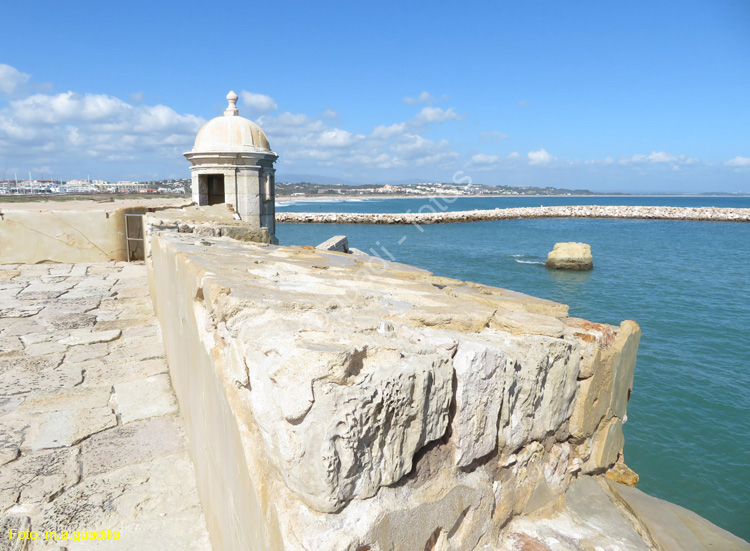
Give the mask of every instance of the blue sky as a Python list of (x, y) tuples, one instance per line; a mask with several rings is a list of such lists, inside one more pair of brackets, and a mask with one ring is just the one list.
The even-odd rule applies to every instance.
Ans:
[(750, 2), (734, 1), (529, 2), (399, 3), (288, 2), (213, 4), (185, 2), (40, 2), (3, 2), (3, 46), (0, 52), (0, 177), (27, 177), (128, 179), (188, 177), (190, 164), (183, 158), (201, 124), (223, 111), (230, 88), (240, 94), (240, 114), (259, 121), (279, 157), (278, 181), (288, 174), (320, 175), (367, 183), (405, 180), (450, 181), (459, 170), (477, 183), (571, 187), (630, 192), (750, 191)]

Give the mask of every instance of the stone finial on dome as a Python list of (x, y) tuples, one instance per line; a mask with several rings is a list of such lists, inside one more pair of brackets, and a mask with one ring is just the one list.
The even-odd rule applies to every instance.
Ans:
[(224, 113), (225, 116), (238, 116), (239, 112), (236, 104), (238, 97), (234, 91), (230, 91), (225, 98), (228, 100), (228, 106)]

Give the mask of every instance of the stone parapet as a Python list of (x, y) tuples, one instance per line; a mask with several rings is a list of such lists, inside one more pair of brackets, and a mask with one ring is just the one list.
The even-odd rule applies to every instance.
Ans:
[(145, 223), (146, 241), (149, 242), (152, 234), (159, 231), (169, 231), (190, 234), (199, 237), (226, 237), (237, 240), (264, 243), (271, 243), (273, 239), (269, 232), (268, 228), (252, 225), (237, 217), (229, 205), (223, 204), (209, 206), (198, 206), (192, 205), (177, 209), (169, 209), (150, 213), (146, 216)]
[(54, 262), (67, 263), (121, 261), (127, 260), (127, 249), (125, 236), (125, 214), (146, 212), (146, 208), (133, 207), (110, 210), (51, 210), (47, 211), (15, 210), (0, 211), (0, 264), (34, 264), (40, 262)]
[(510, 291), (436, 276), (418, 268), (374, 258), (299, 247), (282, 247), (152, 230), (147, 265), (156, 312), (161, 324), (173, 383), (185, 419), (203, 507), (215, 549), (284, 550), (334, 550), (493, 549), (503, 526), (519, 515), (554, 506), (578, 475), (604, 473), (617, 462), (622, 450), (622, 423), (630, 393), (640, 330), (631, 320), (618, 327), (569, 318), (567, 306)]

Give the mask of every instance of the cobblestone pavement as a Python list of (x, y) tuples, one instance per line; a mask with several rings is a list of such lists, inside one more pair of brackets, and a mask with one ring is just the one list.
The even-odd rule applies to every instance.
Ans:
[[(171, 386), (159, 330), (148, 295), (145, 265), (113, 262), (102, 264), (0, 265), (0, 550), (46, 549), (67, 550), (211, 550), (177, 404)], [(100, 531), (119, 530), (120, 539), (88, 539), (74, 542), (74, 531)], [(9, 540), (9, 529), (37, 530), (37, 540)], [(58, 539), (46, 538), (46, 530), (56, 530)], [(114, 536), (114, 532), (99, 532), (99, 536)], [(63, 529), (71, 539), (61, 539)]]

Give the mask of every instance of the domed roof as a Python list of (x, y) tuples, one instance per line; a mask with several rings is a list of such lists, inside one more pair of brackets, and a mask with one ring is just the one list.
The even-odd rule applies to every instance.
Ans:
[(270, 151), (270, 146), (264, 131), (255, 123), (240, 116), (236, 104), (238, 97), (235, 92), (230, 91), (227, 97), (229, 104), (223, 115), (210, 120), (200, 129), (196, 137), (192, 152), (252, 152), (260, 150)]

